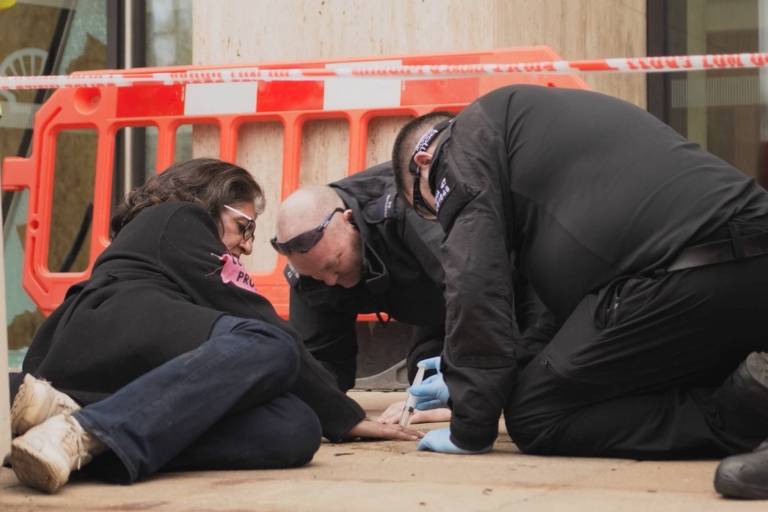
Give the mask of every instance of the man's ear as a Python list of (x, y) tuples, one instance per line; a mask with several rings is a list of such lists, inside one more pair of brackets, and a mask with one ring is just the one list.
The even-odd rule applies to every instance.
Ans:
[(342, 212), (342, 215), (345, 221), (350, 224), (355, 225), (353, 213), (351, 209), (347, 209)]
[(425, 151), (418, 151), (414, 157), (414, 161), (421, 167), (428, 166), (431, 162), (432, 158), (431, 154)]

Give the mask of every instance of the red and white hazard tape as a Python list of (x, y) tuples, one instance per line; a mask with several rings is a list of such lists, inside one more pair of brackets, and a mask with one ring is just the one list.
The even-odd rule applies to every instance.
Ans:
[(314, 81), (338, 78), (419, 79), (453, 78), (512, 73), (565, 74), (581, 72), (649, 73), (758, 68), (768, 66), (768, 53), (741, 53), (735, 54), (617, 58), (567, 61), (563, 60), (515, 63), (464, 64), (458, 65), (368, 65), (359, 67), (332, 65), (322, 68), (302, 68), (266, 69), (255, 67), (243, 67), (226, 69), (216, 68), (164, 73), (131, 72), (127, 73), (87, 74), (48, 76), (22, 76), (0, 77), (0, 90), (47, 89), (112, 86), (121, 87), (148, 85), (254, 82), (261, 81)]

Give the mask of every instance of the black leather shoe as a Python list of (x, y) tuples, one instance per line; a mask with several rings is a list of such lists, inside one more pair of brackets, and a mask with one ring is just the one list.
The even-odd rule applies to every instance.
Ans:
[(726, 497), (732, 498), (755, 499), (768, 499), (768, 441), (764, 441), (754, 452), (727, 457), (719, 465), (715, 474), (714, 486), (716, 491)]
[[(716, 491), (726, 497), (750, 499), (768, 499), (768, 439), (752, 452), (728, 457), (721, 462), (716, 470), (714, 484)], [(752, 352), (732, 375), (730, 385), (743, 396), (751, 398), (754, 407), (764, 407), (764, 401), (756, 398), (768, 397), (768, 353)]]

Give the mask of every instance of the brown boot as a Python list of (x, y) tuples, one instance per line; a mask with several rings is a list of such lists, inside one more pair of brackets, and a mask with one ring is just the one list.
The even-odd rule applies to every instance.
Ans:
[(81, 408), (74, 400), (64, 393), (53, 388), (49, 382), (36, 378), (30, 374), (27, 374), (15, 397), (11, 410), (11, 427), (13, 435), (21, 435), (31, 428), (58, 414), (71, 413)]
[(25, 485), (47, 493), (54, 493), (67, 482), (72, 470), (78, 469), (89, 462), (93, 457), (105, 449), (103, 444), (84, 430), (74, 417), (67, 414), (52, 417), (13, 441), (11, 449), (11, 465), (18, 479)]

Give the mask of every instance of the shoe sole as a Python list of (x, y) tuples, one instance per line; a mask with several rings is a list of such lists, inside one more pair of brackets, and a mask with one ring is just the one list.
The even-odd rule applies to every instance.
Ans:
[(56, 469), (46, 462), (38, 451), (17, 441), (12, 444), (11, 454), (10, 458), (12, 467), (18, 479), (25, 485), (46, 493), (52, 494), (59, 490), (68, 480), (60, 481), (55, 477)]
[(764, 499), (768, 498), (768, 488), (755, 486), (739, 482), (727, 476), (718, 473), (715, 478), (714, 485), (716, 491), (725, 497), (731, 498), (752, 499)]

